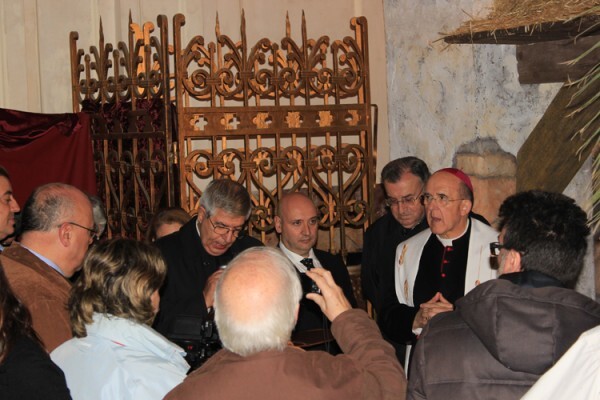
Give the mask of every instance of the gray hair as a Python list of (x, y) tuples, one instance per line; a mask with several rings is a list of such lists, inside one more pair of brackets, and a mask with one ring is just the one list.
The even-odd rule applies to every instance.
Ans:
[(200, 198), (200, 204), (206, 211), (208, 216), (213, 215), (216, 209), (221, 209), (226, 212), (238, 216), (243, 216), (248, 219), (252, 210), (250, 197), (245, 187), (238, 182), (228, 179), (218, 179), (210, 182)]
[[(299, 279), (294, 267), (287, 257), (279, 250), (271, 247), (255, 247), (244, 251), (231, 261), (217, 284), (215, 295), (215, 319), (221, 340), (225, 349), (245, 357), (261, 351), (274, 350), (282, 350), (287, 346), (296, 321), (296, 311), (302, 296), (302, 291)], [(275, 298), (268, 302), (270, 306), (260, 310), (263, 314), (249, 322), (240, 322), (233, 316), (228, 308), (228, 302), (223, 299), (222, 285), (227, 276), (238, 268), (249, 263), (269, 267), (269, 277), (278, 282), (278, 287)]]
[(98, 236), (101, 236), (103, 234), (107, 224), (107, 217), (104, 205), (101, 199), (96, 196), (89, 196), (90, 201), (92, 205), (92, 209), (94, 222), (98, 231)]
[(35, 189), (27, 200), (22, 210), (21, 225), (22, 232), (35, 231), (42, 231), (46, 232), (52, 230), (58, 224), (71, 216), (76, 205), (72, 192), (80, 190), (68, 184), (60, 183), (51, 183), (40, 186)]

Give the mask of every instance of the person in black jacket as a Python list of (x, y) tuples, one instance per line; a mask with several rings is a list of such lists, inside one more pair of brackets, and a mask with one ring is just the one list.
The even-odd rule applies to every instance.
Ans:
[(64, 375), (60, 368), (54, 364), (42, 346), (41, 342), (32, 327), (31, 315), (27, 309), (14, 295), (10, 287), (0, 264), (0, 397), (4, 399), (41, 399), (56, 400), (71, 399)]
[(600, 324), (600, 303), (572, 289), (583, 267), (588, 243), (589, 230), (586, 213), (570, 198), (561, 194), (539, 191), (528, 191), (513, 195), (505, 200), (499, 210), (499, 237), (489, 245), (492, 254), (498, 257), (498, 278), (482, 283), (455, 303), (455, 311), (436, 314), (429, 322), (419, 337), (411, 366), (407, 399), (500, 399), (520, 399), (543, 373), (553, 366), (582, 333)]
[[(384, 299), (395, 295), (394, 276), (395, 257), (397, 246), (402, 242), (419, 233), (428, 227), (424, 205), (418, 200), (430, 175), (428, 167), (425, 162), (418, 158), (410, 156), (393, 160), (384, 166), (381, 173), (381, 183), (385, 192), (385, 202), (387, 213), (374, 222), (364, 234), (361, 268), (361, 275), (362, 291), (364, 298), (370, 302), (373, 308), (376, 320), (380, 323), (379, 318)], [(398, 359), (403, 363), (405, 358), (406, 344), (395, 342), (385, 337), (395, 348)]]
[[(311, 199), (301, 192), (284, 194), (278, 205), (278, 212), (274, 219), (276, 231), (280, 234), (280, 240), (279, 247), (295, 267), (300, 278), (305, 294), (319, 290), (314, 286), (312, 280), (306, 276), (306, 271), (315, 268), (323, 268), (330, 271), (336, 284), (341, 287), (346, 297), (354, 308), (357, 305), (348, 271), (342, 257), (314, 248), (317, 241), (317, 235), (319, 220), (317, 209)], [(330, 323), (318, 306), (313, 302), (304, 297), (301, 301), (297, 323), (294, 329), (296, 333), (310, 330), (323, 329), (324, 335), (328, 335)], [(339, 352), (337, 345), (311, 348), (309, 349), (328, 350), (334, 354)]]
[(430, 174), (428, 167), (425, 162), (418, 158), (413, 156), (395, 159), (384, 166), (381, 173), (381, 183), (385, 192), (385, 202), (387, 213), (372, 224), (367, 230), (364, 237), (361, 272), (362, 293), (366, 300), (370, 301), (376, 314), (380, 313), (385, 291), (396, 291), (393, 284), (396, 247), (402, 242), (427, 228), (424, 205), (419, 200)]
[(160, 239), (155, 242), (165, 258), (168, 268), (166, 281), (161, 290), (160, 310), (153, 325), (156, 330), (168, 337), (177, 329), (179, 318), (189, 316), (206, 319), (213, 304), (216, 283), (222, 272), (221, 267), (225, 266), (235, 255), (248, 248), (263, 245), (260, 241), (243, 234), (246, 222), (251, 214), (251, 200), (246, 188), (237, 182), (227, 179), (220, 179), (210, 182), (201, 197), (198, 215), (183, 226), (179, 231)]

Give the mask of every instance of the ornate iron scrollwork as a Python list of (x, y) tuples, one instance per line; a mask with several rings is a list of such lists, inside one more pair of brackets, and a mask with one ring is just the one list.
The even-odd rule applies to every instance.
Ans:
[[(328, 36), (309, 38), (303, 14), (300, 41), (293, 40), (289, 19), (285, 23), (285, 36), (279, 42), (265, 38), (250, 44), (246, 37), (246, 21), (242, 13), (241, 40), (236, 42), (222, 32), (217, 18), (214, 42), (196, 34), (185, 44), (181, 32), (186, 18), (178, 13), (173, 20), (173, 45), (169, 47), (166, 17), (158, 16), (159, 36), (153, 36), (155, 24), (147, 22), (140, 26), (130, 21), (129, 39), (115, 47), (105, 44), (101, 26), (99, 45), (90, 47), (89, 54), (76, 48), (77, 34), (71, 33), (71, 55), (74, 110), (92, 112), (92, 130), (99, 190), (108, 207), (110, 235), (143, 237), (149, 219), (159, 206), (179, 204), (192, 214), (196, 212), (204, 188), (210, 180), (221, 178), (235, 179), (247, 187), (255, 207), (249, 225), (250, 233), (268, 242), (274, 231), (273, 220), (278, 200), (287, 191), (303, 190), (314, 198), (320, 212), (320, 224), (331, 250), (346, 252), (350, 242), (361, 242), (363, 230), (369, 222), (369, 205), (373, 203), (375, 161), (368, 73), (367, 27), (365, 18), (355, 18), (349, 23), (355, 35), (332, 41)], [(177, 138), (171, 124), (172, 98), (176, 106)], [(175, 75), (170, 74), (168, 65), (175, 65)], [(173, 154), (172, 140), (178, 144)], [(173, 185), (173, 170), (177, 174)]]

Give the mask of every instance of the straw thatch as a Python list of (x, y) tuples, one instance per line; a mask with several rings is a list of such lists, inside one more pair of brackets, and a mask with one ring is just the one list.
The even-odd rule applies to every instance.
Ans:
[(600, 0), (495, 0), (491, 13), (482, 19), (475, 18), (466, 22), (454, 32), (445, 34), (445, 36), (455, 36), (466, 35), (483, 32), (490, 32), (490, 34), (498, 30), (507, 30), (525, 27), (529, 32), (543, 24), (568, 21), (584, 14), (600, 16)]

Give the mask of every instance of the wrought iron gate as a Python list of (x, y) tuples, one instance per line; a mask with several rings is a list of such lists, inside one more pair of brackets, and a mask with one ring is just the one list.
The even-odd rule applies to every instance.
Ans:
[[(292, 39), (290, 22), (286, 20), (286, 36), (279, 42), (263, 39), (255, 43), (248, 43), (243, 13), (239, 42), (221, 33), (217, 19), (215, 41), (209, 42), (202, 36), (181, 38), (185, 17), (179, 13), (173, 20), (174, 42), (169, 53), (166, 16), (158, 16), (159, 37), (153, 36), (154, 24), (147, 22), (140, 27), (130, 20), (129, 43), (105, 44), (102, 35), (98, 47), (91, 46), (89, 53), (77, 49), (77, 33), (71, 33), (71, 61), (74, 111), (86, 110), (92, 112), (92, 131), (99, 188), (109, 213), (109, 234), (142, 237), (150, 218), (158, 208), (169, 205), (180, 205), (192, 214), (196, 212), (203, 189), (210, 180), (218, 178), (234, 179), (246, 186), (252, 198), (254, 209), (250, 224), (250, 232), (267, 243), (273, 240), (273, 218), (277, 202), (284, 192), (302, 190), (312, 197), (320, 210), (321, 246), (343, 254), (362, 243), (362, 233), (368, 224), (375, 182), (374, 123), (371, 112), (369, 77), (367, 23), (365, 18), (353, 18), (349, 24), (355, 34), (335, 41), (327, 36), (309, 39), (303, 15), (300, 42)], [(170, 59), (175, 67), (174, 75), (169, 73)]]

